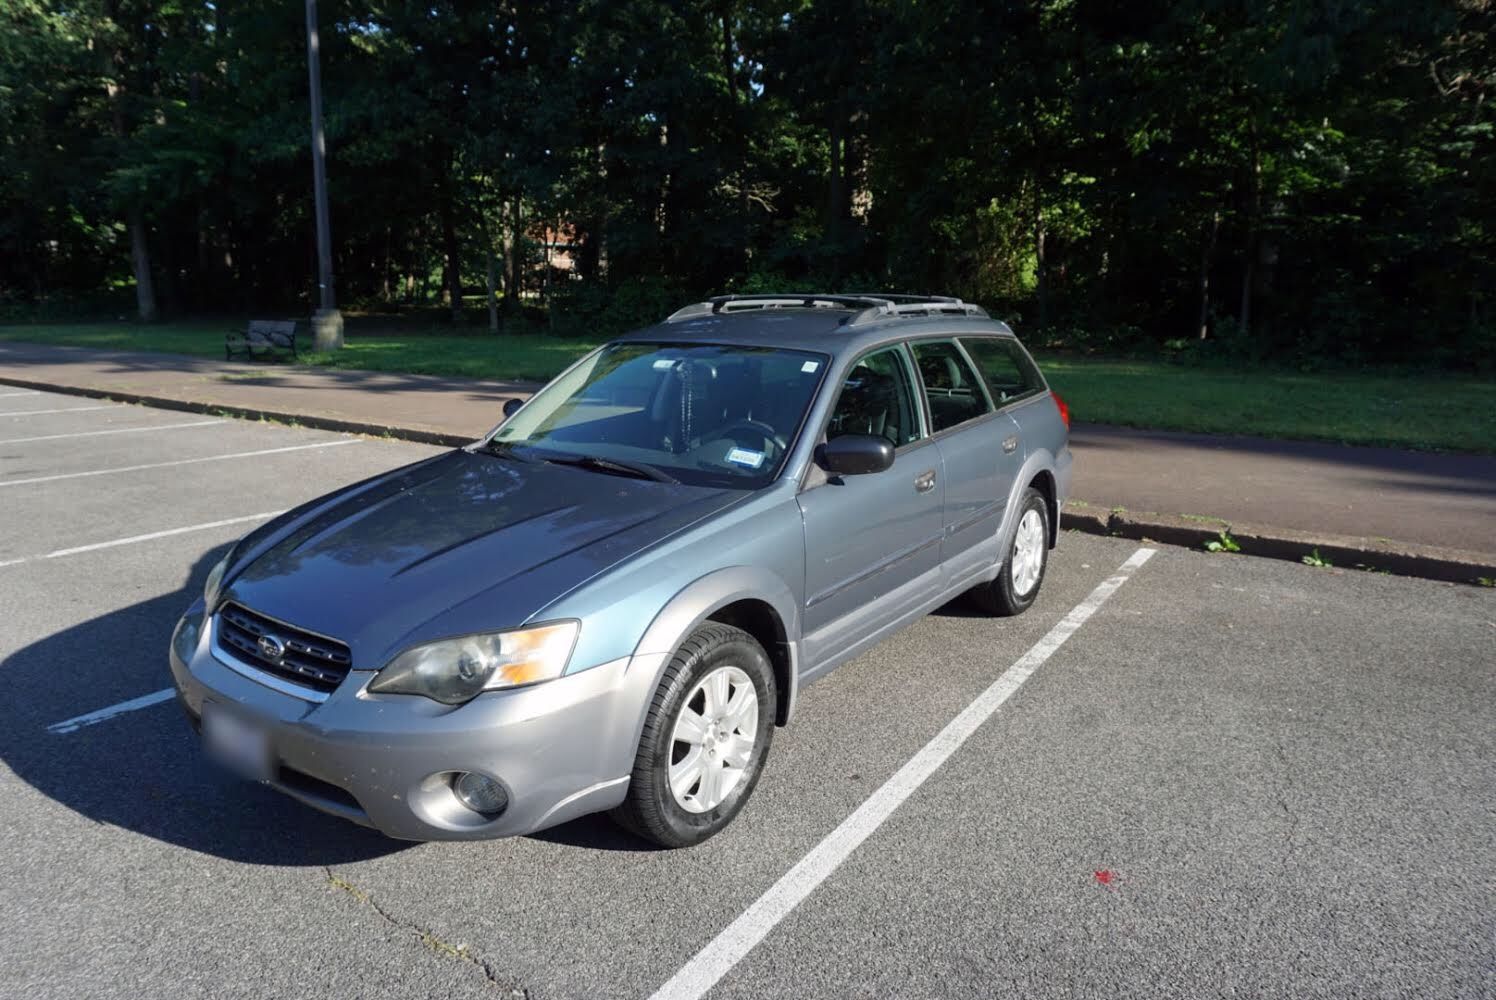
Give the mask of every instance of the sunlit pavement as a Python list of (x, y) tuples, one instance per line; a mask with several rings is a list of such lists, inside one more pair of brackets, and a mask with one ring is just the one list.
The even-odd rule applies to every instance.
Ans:
[[(454, 996), (667, 997), (1317, 996), (1489, 997), (1496, 960), (1491, 862), (1496, 851), (1496, 591), (1161, 547), (1055, 646), (1055, 631), (1140, 549), (1135, 542), (1065, 534), (1036, 607), (1018, 620), (989, 620), (952, 605), (805, 690), (795, 724), (777, 734), (766, 773), (748, 809), (723, 835), (690, 852), (653, 851), (594, 817), (526, 838), (477, 844), (402, 844), (314, 812), (212, 766), (172, 700), (148, 697), (168, 687), (166, 646), (171, 627), (226, 544), (270, 514), (343, 484), (433, 453), (428, 447), (33, 393), (0, 398), (0, 811), (0, 996)], [(1036, 648), (1048, 657), (833, 864), (814, 863), (894, 787), (941, 733)], [(788, 876), (797, 904), (776, 911), (766, 904)], [(720, 933), (745, 928), (747, 944), (723, 951)]]

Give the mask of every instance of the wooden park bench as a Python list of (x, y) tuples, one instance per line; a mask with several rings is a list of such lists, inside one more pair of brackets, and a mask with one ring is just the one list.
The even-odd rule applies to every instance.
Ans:
[(251, 320), (244, 331), (233, 331), (227, 334), (225, 340), (225, 360), (231, 360), (238, 354), (249, 360), (272, 360), (287, 352), (293, 360), (297, 355), (297, 321)]

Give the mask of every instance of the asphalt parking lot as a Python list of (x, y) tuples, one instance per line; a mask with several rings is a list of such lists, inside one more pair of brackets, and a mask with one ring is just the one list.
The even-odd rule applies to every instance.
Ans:
[[(216, 769), (164, 690), (169, 631), (226, 545), (266, 516), (343, 484), (431, 454), (429, 447), (0, 388), (0, 859), (0, 996), (347, 997), (954, 997), (1496, 997), (1496, 590), (1202, 553), (1076, 534), (1063, 535), (1038, 604), (1021, 619), (991, 620), (952, 605), (805, 690), (794, 725), (779, 732), (753, 803), (723, 835), (690, 852), (653, 851), (595, 817), (525, 838), (477, 844), (404, 844), (322, 815)], [(954, 743), (948, 723), (972, 723)]]

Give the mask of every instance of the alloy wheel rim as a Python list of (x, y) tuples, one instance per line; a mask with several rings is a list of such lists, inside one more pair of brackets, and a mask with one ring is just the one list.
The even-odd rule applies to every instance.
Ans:
[(1019, 597), (1026, 596), (1035, 586), (1042, 570), (1044, 554), (1044, 531), (1042, 517), (1036, 509), (1030, 509), (1024, 513), (1017, 528), (1011, 560), (1011, 580), (1014, 592)]
[(672, 731), (668, 776), (671, 793), (678, 805), (690, 813), (704, 813), (717, 807), (745, 780), (757, 734), (758, 704), (756, 688), (747, 673), (735, 666), (727, 665), (710, 670), (697, 684), (684, 701)]

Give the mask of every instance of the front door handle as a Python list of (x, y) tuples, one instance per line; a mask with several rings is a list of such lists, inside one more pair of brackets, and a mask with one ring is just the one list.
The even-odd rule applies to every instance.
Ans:
[(1011, 453), (1015, 451), (1019, 442), (1019, 437), (1016, 435), (1009, 435), (1002, 443), (1004, 453)]
[(928, 492), (933, 489), (936, 484), (936, 472), (932, 469), (924, 472), (917, 476), (914, 481), (914, 485), (917, 492), (924, 493)]

